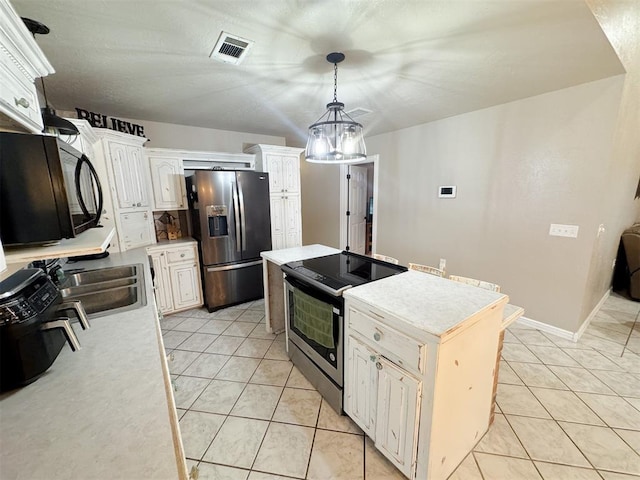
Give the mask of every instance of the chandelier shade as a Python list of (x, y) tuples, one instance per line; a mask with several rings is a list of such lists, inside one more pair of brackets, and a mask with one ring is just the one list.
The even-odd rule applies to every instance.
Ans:
[(363, 133), (363, 126), (359, 123), (354, 121), (344, 110), (344, 104), (337, 101), (337, 64), (346, 58), (342, 53), (332, 53), (327, 56), (327, 61), (334, 64), (334, 100), (327, 105), (327, 111), (313, 124), (309, 127), (308, 136), (305, 152), (305, 157), (307, 161), (312, 163), (343, 164), (357, 163), (366, 159), (366, 148)]

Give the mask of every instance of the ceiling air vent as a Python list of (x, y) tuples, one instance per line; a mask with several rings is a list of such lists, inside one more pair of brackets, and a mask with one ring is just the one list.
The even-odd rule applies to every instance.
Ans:
[(372, 113), (372, 111), (364, 108), (358, 107), (346, 112), (351, 118), (354, 118), (366, 115), (370, 113)]
[(240, 64), (244, 59), (249, 49), (250, 49), (254, 42), (242, 38), (222, 31), (215, 46), (210, 55), (211, 58), (221, 61), (225, 63)]

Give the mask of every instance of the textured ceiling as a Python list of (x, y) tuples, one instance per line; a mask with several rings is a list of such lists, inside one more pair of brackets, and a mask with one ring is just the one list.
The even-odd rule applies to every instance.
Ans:
[[(46, 80), (48, 99), (61, 111), (79, 107), (121, 117), (282, 136), (291, 144), (304, 144), (307, 129), (323, 112), (333, 93), (333, 66), (325, 61), (326, 54), (338, 50), (347, 55), (338, 72), (338, 99), (346, 104), (347, 111), (360, 106), (373, 112), (358, 118), (370, 136), (618, 74), (624, 70), (591, 12), (582, 0), (466, 0), (11, 0), (19, 14), (48, 24), (52, 33), (35, 38), (57, 72)], [(240, 66), (220, 63), (207, 57), (222, 30), (256, 42)]]

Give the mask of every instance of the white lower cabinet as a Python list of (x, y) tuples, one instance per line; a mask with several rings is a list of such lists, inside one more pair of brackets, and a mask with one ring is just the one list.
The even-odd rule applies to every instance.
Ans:
[(171, 266), (169, 267), (173, 304), (173, 309), (177, 311), (192, 307), (201, 304), (199, 290), (199, 272), (196, 264), (188, 263), (187, 264)]
[(375, 445), (391, 462), (407, 476), (411, 476), (411, 468), (415, 465), (417, 433), (418, 429), (417, 416), (420, 406), (420, 400), (421, 382), (414, 378), (407, 372), (398, 367), (383, 357), (379, 357), (376, 361), (376, 367), (378, 371), (376, 427)]
[(407, 477), (412, 477), (412, 469), (415, 465), (417, 426), (416, 420), (419, 409), (421, 382), (406, 371), (400, 368), (360, 341), (355, 336), (349, 335), (347, 341), (348, 374), (345, 380), (345, 410), (351, 417), (375, 443), (376, 448), (388, 458)]
[[(380, 307), (374, 296), (367, 296), (367, 301), (353, 297), (373, 283), (345, 291), (345, 353), (344, 410), (374, 442), (376, 448), (410, 480), (446, 480), (487, 431), (490, 419), (497, 343), (502, 314), (501, 308), (486, 309), (480, 308), (455, 327), (439, 335), (417, 327), (415, 317), (425, 324), (429, 320), (405, 308), (413, 317), (409, 320)], [(451, 297), (444, 296), (441, 303), (451, 302)], [(443, 315), (437, 307), (433, 315)], [(409, 296), (405, 303), (410, 306), (412, 300)], [(450, 309), (455, 316), (455, 305)]]
[(151, 259), (154, 271), (155, 296), (159, 311), (164, 314), (172, 313), (200, 306), (203, 304), (200, 272), (196, 243), (181, 243), (177, 245), (160, 244), (146, 249)]

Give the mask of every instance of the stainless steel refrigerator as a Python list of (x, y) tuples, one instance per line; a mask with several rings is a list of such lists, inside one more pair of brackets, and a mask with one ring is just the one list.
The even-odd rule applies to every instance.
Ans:
[(211, 311), (263, 297), (263, 276), (260, 252), (271, 249), (270, 207), (268, 174), (263, 172), (245, 171), (196, 171), (194, 176), (187, 177), (187, 186), (192, 225), (193, 237), (199, 241), (206, 306)]

